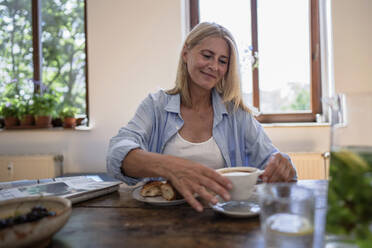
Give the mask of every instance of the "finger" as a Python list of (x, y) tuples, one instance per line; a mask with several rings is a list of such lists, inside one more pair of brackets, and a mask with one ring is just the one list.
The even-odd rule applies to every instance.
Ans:
[(232, 188), (232, 184), (230, 180), (226, 177), (225, 177), (221, 174), (212, 169), (207, 168), (209, 169), (207, 170), (205, 170), (203, 174), (204, 175), (212, 180), (216, 182), (221, 186), (227, 190), (233, 189)]
[(187, 186), (187, 184), (183, 184), (176, 182), (174, 183), (172, 183), (178, 191), (184, 198), (188, 203), (189, 205), (199, 212), (201, 212), (203, 211), (203, 207), (195, 198), (193, 194), (190, 190), (191, 187)]
[(285, 180), (288, 182), (293, 178), (294, 174), (294, 170), (292, 166), (288, 160), (286, 158), (286, 175)]
[(272, 167), (271, 169), (272, 165), (270, 164), (268, 164), (265, 169), (264, 172), (261, 176), (261, 177), (263, 181), (264, 182), (268, 182), (268, 180), (271, 176), (272, 172)]
[(209, 203), (216, 204), (218, 203), (218, 199), (216, 197), (213, 193), (207, 191), (205, 187), (201, 186), (197, 186), (199, 187), (194, 188), (194, 192), (198, 194), (198, 195)]
[(282, 179), (286, 182), (289, 182), (291, 178), (291, 169), (290, 167), (286, 167), (286, 169), (283, 174), (284, 179)]
[(269, 159), (268, 164), (267, 162), (266, 167), (264, 173), (262, 174), (262, 178), (264, 182), (267, 182), (272, 175), (273, 175), (275, 169), (275, 165), (277, 158), (275, 154), (273, 154)]
[(287, 177), (288, 181), (288, 182), (292, 181), (294, 176), (295, 176), (295, 170), (291, 164), (289, 166), (288, 179)]
[(282, 161), (282, 157), (279, 153), (274, 155), (270, 165), (271, 173), (270, 175), (268, 175), (267, 181), (271, 183), (278, 182), (283, 180), (283, 169), (284, 169), (281, 165)]
[(268, 178), (268, 182), (271, 183), (279, 182), (281, 177), (280, 174), (281, 173), (278, 165), (274, 165), (273, 168), (274, 166), (273, 172)]
[(272, 174), (271, 182), (281, 182), (286, 181), (287, 177), (287, 171), (288, 169), (287, 164), (287, 160), (281, 155), (279, 156), (277, 156), (277, 158), (275, 166), (275, 171), (273, 175)]
[(270, 162), (272, 163), (268, 164), (266, 168), (264, 174), (263, 172), (262, 178), (264, 182), (272, 182), (273, 175), (274, 176), (275, 176), (277, 167), (275, 163), (276, 162)]
[[(207, 178), (205, 178), (201, 180), (200, 183), (201, 184), (207, 188), (209, 190), (210, 190), (215, 193), (221, 196), (225, 201), (229, 201), (230, 199), (230, 195), (228, 191), (223, 187), (215, 181), (211, 179)], [(228, 181), (231, 183), (229, 179)]]
[(294, 176), (295, 178), (296, 172), (295, 168), (291, 165), (292, 171), (291, 169), (290, 180), (293, 180)]
[(203, 207), (201, 203), (197, 200), (195, 199), (194, 195), (189, 192), (186, 192), (183, 194), (180, 192), (184, 197), (184, 198), (188, 203), (191, 207), (193, 207), (196, 211), (201, 212), (203, 211)]
[(286, 182), (290, 181), (293, 176), (292, 175), (294, 171), (294, 170), (291, 164), (287, 158), (283, 156), (281, 156), (279, 163), (280, 168), (281, 180), (286, 181)]
[(198, 202), (195, 198), (193, 190), (193, 188), (187, 180), (175, 180), (170, 182), (172, 183), (172, 184), (176, 189), (184, 198), (189, 204), (192, 207), (199, 212), (201, 212), (203, 211), (203, 207), (200, 202)]

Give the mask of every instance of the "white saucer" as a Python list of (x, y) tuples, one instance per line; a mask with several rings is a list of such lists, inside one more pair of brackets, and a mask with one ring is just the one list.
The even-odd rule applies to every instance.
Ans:
[(152, 205), (161, 206), (165, 206), (178, 205), (182, 204), (186, 202), (186, 200), (184, 199), (173, 200), (169, 201), (160, 196), (154, 197), (145, 197), (141, 196), (140, 192), (142, 187), (138, 187), (133, 190), (132, 195), (133, 198), (141, 202), (147, 203)]
[(226, 201), (228, 202), (221, 201), (218, 203), (214, 205), (210, 205), (214, 211), (218, 212), (231, 217), (238, 217), (236, 218), (249, 217), (256, 216), (260, 213), (260, 209), (258, 200), (258, 196), (257, 194), (253, 194), (247, 201)]

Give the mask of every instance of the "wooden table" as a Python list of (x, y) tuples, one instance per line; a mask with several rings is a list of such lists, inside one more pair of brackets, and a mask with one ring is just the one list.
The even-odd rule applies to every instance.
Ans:
[[(206, 208), (202, 213), (198, 213), (186, 204), (175, 206), (152, 206), (132, 199), (130, 187), (121, 187), (120, 191), (75, 205), (69, 220), (66, 224), (53, 238), (50, 247), (134, 247), (138, 248), (147, 247), (175, 247), (179, 248), (186, 247), (264, 247), (263, 238), (260, 228), (259, 217), (243, 218), (232, 218), (216, 213), (210, 208)], [(314, 247), (322, 247), (323, 242), (326, 208), (327, 180), (303, 180), (296, 183), (313, 189), (316, 196), (315, 231)]]

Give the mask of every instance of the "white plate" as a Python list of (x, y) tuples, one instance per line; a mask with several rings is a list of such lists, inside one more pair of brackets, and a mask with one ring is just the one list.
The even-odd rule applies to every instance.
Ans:
[(44, 197), (31, 197), (19, 198), (2, 201), (0, 201), (0, 218), (3, 219), (30, 212), (33, 207), (39, 205), (45, 207), (48, 211), (52, 211), (57, 214), (53, 216), (48, 216), (33, 222), (29, 222), (20, 224), (16, 224), (12, 226), (0, 229), (0, 247), (46, 247), (55, 233), (62, 228), (69, 218), (71, 211), (71, 204), (70, 200), (61, 197), (49, 196)]
[(145, 197), (141, 196), (140, 192), (142, 187), (138, 187), (133, 190), (132, 195), (133, 198), (141, 202), (159, 206), (165, 206), (178, 205), (182, 204), (186, 202), (186, 200), (184, 199), (173, 200), (169, 201), (160, 196), (154, 197)]
[(258, 200), (258, 196), (255, 192), (247, 201), (230, 201), (226, 202), (222, 201), (214, 205), (210, 205), (214, 211), (218, 212), (231, 217), (239, 217), (237, 218), (248, 217), (256, 216), (260, 213), (260, 209)]

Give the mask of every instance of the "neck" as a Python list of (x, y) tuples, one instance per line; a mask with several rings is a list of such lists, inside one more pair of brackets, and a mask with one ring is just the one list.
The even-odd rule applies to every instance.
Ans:
[(192, 106), (191, 108), (196, 110), (201, 109), (211, 108), (212, 106), (212, 90), (207, 90), (199, 88), (197, 89), (194, 87), (190, 87), (190, 94)]

